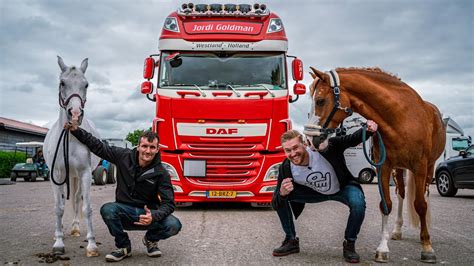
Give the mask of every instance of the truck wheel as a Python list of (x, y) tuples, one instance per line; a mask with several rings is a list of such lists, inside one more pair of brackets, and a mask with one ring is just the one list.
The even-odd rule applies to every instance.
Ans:
[(14, 172), (12, 172), (10, 176), (11, 181), (16, 182), (17, 176), (18, 175)]
[(374, 178), (374, 174), (372, 170), (367, 168), (362, 170), (361, 170), (358, 176), (358, 181), (363, 184), (367, 184), (372, 183), (372, 182)]
[(438, 191), (441, 196), (447, 197), (451, 197), (455, 195), (457, 193), (458, 189), (454, 187), (454, 183), (450, 175), (447, 171), (444, 170), (439, 172), (436, 176), (436, 186)]
[(107, 172), (105, 168), (103, 166), (99, 165), (95, 170), (93, 173), (94, 184), (97, 185), (104, 185), (106, 184), (107, 176)]
[(107, 184), (115, 184), (116, 182), (116, 166), (114, 164), (110, 164), (108, 173), (107, 178)]
[(30, 180), (31, 182), (35, 182), (36, 181), (37, 173), (36, 172), (32, 172), (30, 175)]

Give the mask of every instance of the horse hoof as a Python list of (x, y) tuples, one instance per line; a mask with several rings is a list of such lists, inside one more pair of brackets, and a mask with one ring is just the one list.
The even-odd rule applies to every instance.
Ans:
[(56, 255), (64, 255), (65, 253), (65, 248), (63, 247), (53, 247), (53, 254)]
[(421, 254), (421, 261), (427, 263), (436, 263), (436, 254), (435, 256), (434, 252), (426, 252), (422, 251)]
[(80, 230), (78, 229), (75, 229), (71, 230), (71, 235), (75, 237), (79, 237), (80, 235)]
[(402, 238), (402, 233), (392, 233), (391, 238), (393, 240), (401, 240)]
[(86, 256), (89, 257), (98, 257), (100, 255), (98, 250), (87, 250), (86, 252)]
[(383, 263), (387, 263), (389, 260), (389, 253), (387, 252), (382, 252), (376, 251), (375, 260), (377, 262)]

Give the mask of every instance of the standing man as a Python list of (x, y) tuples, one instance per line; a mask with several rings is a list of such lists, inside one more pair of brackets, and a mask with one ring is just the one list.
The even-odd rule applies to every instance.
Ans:
[(117, 249), (105, 256), (106, 261), (115, 262), (131, 256), (131, 244), (128, 234), (123, 230), (146, 230), (143, 242), (147, 249), (147, 255), (151, 257), (158, 257), (162, 255), (157, 242), (175, 235), (181, 230), (181, 222), (171, 214), (175, 210), (174, 193), (169, 174), (161, 163), (159, 152), (159, 137), (155, 132), (146, 131), (140, 136), (138, 148), (131, 149), (109, 146), (74, 124), (67, 123), (64, 129), (69, 129), (74, 136), (91, 150), (96, 155), (116, 165), (117, 171), (116, 201), (103, 204), (101, 208), (101, 215), (115, 241)]
[[(297, 219), (303, 210), (305, 203), (317, 203), (329, 200), (338, 201), (348, 206), (350, 210), (343, 245), (343, 256), (347, 262), (358, 263), (360, 258), (355, 249), (355, 242), (364, 219), (366, 206), (364, 194), (361, 187), (349, 171), (346, 165), (343, 152), (349, 147), (353, 147), (361, 143), (363, 128), (350, 135), (333, 137), (321, 145), (319, 152), (305, 146), (302, 135), (297, 130), (289, 130), (281, 136), (281, 141), (286, 157), (279, 169), (278, 184), (273, 196), (272, 205), (277, 212), (286, 236), (281, 246), (273, 250), (273, 256), (284, 256), (299, 252), (299, 240), (296, 236), (293, 214)], [(372, 135), (377, 129), (377, 123), (368, 119), (367, 124), (368, 137)], [(322, 149), (322, 145), (327, 146)]]

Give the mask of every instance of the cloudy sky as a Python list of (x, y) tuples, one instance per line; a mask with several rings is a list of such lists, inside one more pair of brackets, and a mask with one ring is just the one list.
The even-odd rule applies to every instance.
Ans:
[[(55, 55), (61, 55), (67, 65), (79, 65), (84, 58), (89, 57), (89, 66), (86, 75), (90, 83), (85, 115), (95, 123), (102, 137), (125, 137), (128, 132), (149, 127), (154, 115), (154, 104), (140, 94), (139, 85), (142, 81), (142, 69), (144, 57), (157, 52), (158, 38), (165, 18), (184, 1), (116, 0), (85, 0), (75, 1), (53, 0), (34, 1), (16, 0), (0, 0), (0, 116), (44, 126), (49, 125), (57, 119), (59, 108), (57, 99), (59, 69)], [(417, 91), (424, 99), (437, 105), (444, 115), (452, 117), (470, 135), (474, 135), (474, 14), (474, 0), (402, 0), (375, 0), (275, 1), (263, 2), (282, 18), (289, 41), (289, 54), (299, 56), (305, 64), (305, 84), (310, 84), (309, 65), (323, 70), (339, 67), (368, 67), (377, 66), (398, 76)], [(291, 116), (297, 128), (304, 124), (310, 103), (308, 96), (290, 106)], [(233, 2), (215, 0), (198, 3), (216, 3)]]

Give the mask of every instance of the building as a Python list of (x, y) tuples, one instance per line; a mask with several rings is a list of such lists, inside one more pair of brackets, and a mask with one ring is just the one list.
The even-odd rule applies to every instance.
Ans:
[(15, 144), (18, 142), (27, 142), (34, 141), (43, 142), (47, 132), (48, 132), (48, 129), (43, 127), (38, 126), (28, 123), (21, 122), (16, 120), (0, 117), (0, 150), (5, 151), (11, 151), (15, 150)]

